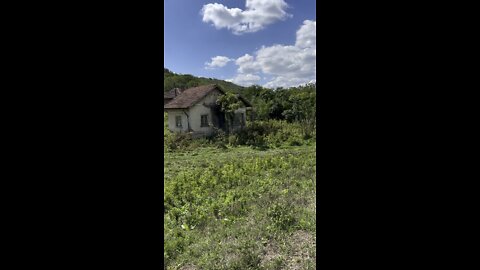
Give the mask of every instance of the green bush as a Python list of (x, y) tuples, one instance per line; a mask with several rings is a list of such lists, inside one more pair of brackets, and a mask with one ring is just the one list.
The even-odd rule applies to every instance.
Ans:
[(200, 138), (194, 139), (187, 133), (173, 133), (168, 130), (168, 123), (165, 115), (164, 133), (164, 146), (166, 151), (191, 151), (201, 147), (212, 146), (221, 149), (226, 149), (227, 145), (231, 147), (242, 146), (248, 146), (259, 149), (278, 148), (289, 146), (297, 146), (306, 145), (315, 140), (314, 131), (315, 125), (305, 122), (296, 122), (292, 123), (282, 120), (273, 120), (248, 122), (245, 128), (233, 134), (227, 135), (223, 130), (215, 129), (213, 135), (208, 138)]
[(287, 231), (293, 228), (296, 223), (296, 220), (293, 212), (294, 208), (289, 205), (287, 205), (279, 203), (276, 203), (269, 207), (267, 215), (270, 219), (273, 225), (277, 228)]
[(228, 138), (228, 144), (231, 146), (237, 146), (238, 144), (238, 137), (235, 135), (230, 135)]

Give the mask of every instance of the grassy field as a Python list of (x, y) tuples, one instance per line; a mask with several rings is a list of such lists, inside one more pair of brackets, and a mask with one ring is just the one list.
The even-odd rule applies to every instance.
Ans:
[(316, 145), (300, 146), (262, 151), (244, 147), (238, 147), (225, 149), (209, 148), (199, 148), (191, 152), (164, 152), (164, 159), (164, 237), (164, 259), (167, 269), (315, 269), (316, 251), (315, 185)]

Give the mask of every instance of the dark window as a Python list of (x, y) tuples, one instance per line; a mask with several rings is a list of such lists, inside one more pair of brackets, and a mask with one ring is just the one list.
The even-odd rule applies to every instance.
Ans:
[(180, 127), (181, 129), (182, 125), (182, 117), (180, 116), (176, 116), (175, 120), (176, 118), (176, 127)]
[(210, 126), (208, 124), (208, 115), (201, 115), (201, 127), (206, 127)]

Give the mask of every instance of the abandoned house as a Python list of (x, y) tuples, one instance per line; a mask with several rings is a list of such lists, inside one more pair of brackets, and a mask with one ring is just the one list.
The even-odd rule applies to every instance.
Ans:
[[(213, 84), (191, 88), (183, 90), (177, 89), (173, 89), (164, 94), (164, 112), (168, 112), (168, 127), (173, 132), (190, 132), (195, 136), (207, 136), (212, 134), (215, 129), (219, 129), (226, 130), (227, 126), (224, 113), (220, 109), (216, 102), (218, 97), (226, 93), (217, 85)], [(239, 95), (238, 97), (244, 106), (235, 111), (235, 115), (230, 130), (234, 131), (242, 128), (246, 126), (247, 112), (253, 108), (250, 103)]]
[(182, 90), (178, 88), (175, 88), (164, 94), (164, 105), (166, 105), (168, 103), (183, 92)]

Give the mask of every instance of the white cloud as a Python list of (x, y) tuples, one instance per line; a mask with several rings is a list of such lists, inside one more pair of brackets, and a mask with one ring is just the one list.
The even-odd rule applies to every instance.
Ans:
[(278, 76), (273, 80), (265, 84), (264, 86), (268, 88), (274, 88), (281, 87), (286, 88), (303, 84), (307, 83), (301, 78), (297, 78)]
[(257, 75), (251, 74), (238, 74), (237, 76), (231, 79), (230, 79), (226, 81), (232, 82), (239, 85), (244, 86), (249, 86), (258, 83), (261, 79), (261, 77)]
[(297, 31), (296, 36), (296, 45), (294, 46), (301, 48), (316, 48), (316, 21), (305, 20), (304, 23), (301, 28)]
[(244, 56), (238, 58), (235, 62), (239, 67), (238, 72), (243, 73), (254, 73), (261, 70), (261, 68), (259, 64), (255, 62), (255, 58), (249, 54), (245, 54)]
[(272, 24), (277, 21), (283, 20), (291, 16), (284, 10), (289, 7), (284, 0), (246, 0), (246, 9), (244, 10), (237, 8), (229, 8), (221, 4), (215, 3), (210, 3), (203, 6), (201, 12), (203, 22), (210, 23), (218, 29), (226, 28), (230, 30), (235, 34), (240, 35), (246, 33), (256, 32), (263, 29), (268, 25)]
[(272, 79), (264, 85), (271, 88), (296, 86), (310, 82), (316, 81), (316, 21), (312, 21), (306, 20), (297, 32), (295, 45), (275, 45), (267, 47), (264, 46), (255, 52), (255, 56), (247, 54), (237, 59), (235, 62), (238, 67), (237, 81), (242, 82), (242, 85), (254, 84), (256, 81), (245, 79), (245, 75), (258, 76), (253, 74), (257, 73), (262, 73), (272, 78)]
[(256, 62), (260, 66), (263, 73), (276, 76), (292, 77), (297, 78), (309, 78), (315, 76), (316, 70), (316, 54), (314, 49), (303, 49), (293, 46), (274, 45), (270, 47), (264, 47), (257, 51)]
[(224, 56), (216, 56), (211, 58), (211, 62), (207, 62), (205, 63), (206, 67), (206, 69), (212, 69), (216, 68), (223, 67), (228, 64), (228, 62), (235, 60)]

